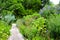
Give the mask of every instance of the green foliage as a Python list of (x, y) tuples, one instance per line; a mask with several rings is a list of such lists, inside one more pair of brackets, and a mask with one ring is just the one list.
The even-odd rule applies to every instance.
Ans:
[(48, 29), (50, 33), (52, 33), (51, 37), (53, 35), (54, 38), (59, 37), (60, 33), (60, 13), (59, 15), (55, 14), (54, 16), (52, 15), (48, 18), (46, 22), (47, 28)]
[(10, 26), (5, 23), (5, 22), (0, 20), (0, 40), (7, 40), (10, 34), (9, 29), (10, 31)]
[[(44, 27), (45, 19), (38, 14), (34, 13), (36, 14), (24, 16), (22, 19), (18, 20), (17, 19), (17, 24), (21, 32), (24, 36), (30, 40), (34, 39), (34, 38), (37, 34), (40, 35), (40, 32), (43, 27)], [(38, 38), (37, 38), (38, 40), (40, 39)]]
[(11, 11), (6, 10), (2, 10), (1, 13), (2, 16), (11, 15), (14, 13)]
[[(35, 9), (40, 9), (41, 4), (41, 0), (24, 0), (23, 4), (26, 9), (32, 9), (37, 10)], [(37, 6), (38, 6), (38, 7), (37, 8)]]
[(46, 39), (41, 36), (34, 36), (36, 37), (32, 38), (32, 40), (44, 40)]
[(10, 24), (16, 20), (14, 15), (8, 15), (4, 16), (5, 17), (1, 20), (3, 20), (7, 23)]
[(56, 11), (55, 7), (47, 5), (42, 9), (40, 11), (41, 16), (46, 17), (44, 18), (48, 18), (51, 14), (56, 14)]
[(23, 4), (26, 9), (32, 9), (38, 11), (36, 10), (40, 10), (40, 8), (41, 8), (48, 2), (50, 1), (48, 0), (24, 0)]
[[(10, 30), (10, 26), (7, 24), (10, 24), (16, 21), (17, 19), (17, 22), (16, 22), (19, 29), (26, 39), (27, 38), (29, 40), (49, 40), (49, 39), (48, 39), (50, 33), (52, 37), (52, 39), (50, 39), (51, 40), (56, 40), (54, 38), (59, 37), (60, 33), (60, 31), (59, 33), (60, 29), (59, 25), (60, 27), (60, 22), (59, 17), (60, 19), (60, 13), (59, 15), (60, 11), (60, 5), (58, 4), (57, 6), (53, 6), (53, 4), (48, 2), (50, 1), (48, 0), (12, 0), (14, 1), (10, 0), (0, 0), (0, 40), (7, 40), (8, 36), (10, 35), (9, 30)], [(40, 14), (37, 13), (39, 12)], [(45, 22), (46, 19), (46, 24)], [(40, 12), (38, 11), (40, 10)]]
[(14, 16), (12, 11), (4, 10), (0, 12), (2, 13), (0, 14), (2, 18), (1, 19), (7, 23), (10, 24), (16, 20), (15, 15)]
[[(31, 13), (29, 11), (32, 10), (36, 11), (37, 13), (42, 7), (43, 9), (43, 6), (47, 3), (45, 2), (49, 2), (49, 0), (12, 0), (14, 1), (10, 0), (3, 0), (5, 1), (0, 0), (0, 11), (2, 13), (1, 11), (8, 10), (8, 11), (12, 11), (15, 16), (17, 17), (19, 17), (17, 16), (22, 17), (29, 14)], [(35, 13), (32, 11), (31, 11), (32, 13), (31, 14)], [(28, 13), (27, 12), (26, 10), (28, 10)], [(3, 14), (4, 14), (5, 13), (3, 13)]]
[(60, 14), (60, 4), (56, 6), (55, 7), (55, 8), (57, 12), (55, 13)]
[(45, 7), (40, 10), (39, 14), (42, 14), (40, 15), (46, 18), (48, 18), (51, 14), (55, 15), (53, 14), (60, 14), (60, 6), (59, 5), (55, 6), (51, 6), (54, 4), (49, 4), (51, 5), (45, 5)]
[(37, 11), (30, 9), (31, 10), (27, 9), (26, 11), (26, 15), (29, 14), (27, 15), (31, 15), (35, 13)]

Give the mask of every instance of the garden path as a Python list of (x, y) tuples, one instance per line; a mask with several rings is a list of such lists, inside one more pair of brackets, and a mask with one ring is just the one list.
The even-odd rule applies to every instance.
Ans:
[(7, 39), (10, 40), (24, 40), (24, 39), (22, 35), (19, 31), (17, 27), (16, 28), (16, 24), (12, 24), (12, 28), (10, 30), (10, 34), (11, 34), (9, 38)]

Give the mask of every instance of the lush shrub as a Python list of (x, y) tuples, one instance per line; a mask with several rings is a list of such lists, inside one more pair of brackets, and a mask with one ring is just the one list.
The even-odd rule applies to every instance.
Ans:
[(1, 20), (5, 21), (6, 23), (10, 24), (16, 20), (15, 15), (14, 16), (12, 11), (4, 10), (2, 11), (1, 12), (0, 17), (1, 15)]
[(5, 22), (0, 20), (0, 40), (7, 40), (10, 34), (9, 29), (10, 31), (10, 26), (5, 23)]
[(15, 23), (15, 19), (16, 20), (14, 15), (9, 15), (11, 14), (5, 16), (1, 19), (4, 21), (9, 24), (13, 23), (14, 21)]
[(13, 12), (11, 11), (6, 10), (2, 10), (1, 13), (2, 16), (7, 16), (5, 15), (13, 14)]
[[(60, 13), (59, 15), (55, 14), (54, 16), (52, 15), (48, 18), (46, 22), (48, 31), (52, 34), (50, 35), (55, 38), (60, 36)], [(58, 40), (58, 39), (57, 38), (57, 40)]]
[(1, 11), (6, 10), (15, 12), (12, 14), (16, 14), (14, 15), (17, 16), (22, 17), (22, 16), (30, 14), (29, 11), (27, 14), (26, 10), (35, 10), (36, 12), (40, 10), (42, 7), (43, 9), (43, 6), (47, 3), (45, 2), (49, 2), (49, 0), (12, 0), (14, 1), (10, 0), (3, 0), (5, 1), (0, 0), (0, 11), (2, 13)]
[(37, 35), (39, 35), (40, 35), (40, 32), (43, 27), (44, 27), (45, 19), (38, 14), (34, 13), (36, 14), (24, 16), (22, 19), (17, 20), (17, 24), (21, 32), (24, 36), (30, 40), (34, 39), (35, 40), (34, 37), (35, 37), (39, 40), (40, 40), (40, 36), (39, 37), (39, 39)]
[(23, 5), (25, 8), (26, 9), (32, 9), (38, 11), (36, 10), (40, 10), (41, 7), (42, 9), (44, 5), (50, 1), (48, 0), (24, 0)]
[(48, 18), (51, 14), (55, 15), (53, 14), (60, 14), (60, 6), (59, 5), (55, 6), (52, 6), (52, 4), (50, 5), (45, 5), (45, 7), (40, 10), (39, 13), (40, 14), (42, 14), (40, 15), (46, 18)]
[(51, 14), (55, 14), (56, 12), (56, 10), (54, 6), (47, 5), (42, 9), (41, 9), (39, 13), (42, 14), (40, 15), (46, 18), (48, 18)]
[(55, 5), (56, 13), (59, 14), (60, 14), (60, 4), (56, 6)]
[[(0, 0), (0, 4), (1, 4), (0, 8), (9, 9), (9, 7), (18, 3), (21, 4), (19, 3), (23, 4), (23, 6), (27, 9), (31, 8), (32, 10), (32, 8), (36, 10), (36, 9), (40, 9), (41, 6), (41, 9), (44, 5), (50, 1), (48, 0), (12, 0), (14, 1), (10, 0), (3, 0), (5, 1)], [(43, 6), (42, 5), (43, 3)]]

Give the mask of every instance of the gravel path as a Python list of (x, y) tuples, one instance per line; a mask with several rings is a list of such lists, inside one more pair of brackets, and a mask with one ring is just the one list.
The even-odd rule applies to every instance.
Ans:
[(12, 27), (10, 31), (10, 38), (9, 36), (8, 40), (24, 40), (23, 36), (22, 35), (19, 31), (17, 27), (16, 28), (16, 24), (12, 24)]

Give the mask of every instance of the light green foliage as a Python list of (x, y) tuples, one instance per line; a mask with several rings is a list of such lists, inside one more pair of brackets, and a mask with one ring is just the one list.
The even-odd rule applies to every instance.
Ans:
[(31, 39), (33, 40), (46, 40), (44, 37), (40, 36), (35, 36), (35, 37)]
[(0, 40), (7, 40), (10, 34), (9, 29), (10, 31), (10, 26), (8, 26), (5, 22), (0, 20)]
[(60, 6), (58, 4), (57, 6), (45, 5), (45, 7), (41, 9), (39, 13), (42, 14), (40, 15), (46, 18), (48, 18), (51, 14), (55, 15), (53, 14), (60, 14)]
[[(44, 27), (45, 19), (38, 14), (34, 13), (36, 14), (24, 16), (22, 20), (20, 19), (21, 20), (17, 20), (17, 23), (20, 30), (23, 35), (30, 40), (33, 40), (31, 39), (37, 35), (38, 34), (39, 35), (41, 34), (39, 34), (42, 28)], [(39, 39), (38, 37), (37, 39)]]
[[(37, 19), (36, 20), (32, 22), (32, 26), (38, 28), (38, 31), (40, 31), (42, 27), (43, 29), (45, 21), (44, 18), (39, 18)], [(40, 26), (41, 26), (41, 27), (40, 28)]]

